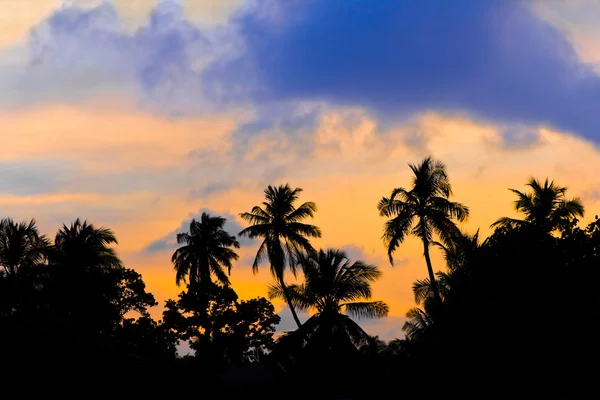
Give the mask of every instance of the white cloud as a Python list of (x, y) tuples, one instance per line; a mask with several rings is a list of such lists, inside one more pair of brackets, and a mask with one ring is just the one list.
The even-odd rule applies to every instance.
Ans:
[(166, 1), (157, 4), (147, 21), (135, 30), (128, 30), (120, 8), (108, 2), (86, 7), (61, 7), (32, 30), (24, 46), (5, 51), (0, 58), (0, 104), (7, 108), (51, 103), (76, 104), (88, 102), (110, 103), (115, 97), (166, 115), (181, 115), (214, 111), (217, 89), (204, 79), (204, 70), (216, 60), (223, 60), (238, 54), (240, 43), (232, 27), (224, 26), (199, 28), (187, 18), (184, 8), (176, 2)]
[(566, 35), (574, 46), (579, 56), (584, 62), (593, 64), (597, 72), (600, 73), (600, 46), (599, 42), (600, 34), (600, 26), (598, 22), (600, 19), (600, 3), (595, 0), (570, 0), (566, 1), (550, 0), (539, 0), (530, 2), (534, 11), (541, 17), (556, 27)]

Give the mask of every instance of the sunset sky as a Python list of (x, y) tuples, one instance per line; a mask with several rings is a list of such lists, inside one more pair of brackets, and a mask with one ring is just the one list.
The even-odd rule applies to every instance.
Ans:
[[(395, 187), (410, 185), (409, 164), (431, 155), (446, 162), (454, 191), (453, 199), (471, 207), (471, 218), (460, 228), (488, 236), (490, 224), (502, 216), (515, 216), (509, 187), (522, 189), (530, 176), (553, 179), (569, 188), (568, 195), (581, 197), (588, 211), (584, 223), (600, 213), (600, 7), (597, 0), (481, 1), (349, 0), (0, 0), (0, 216), (21, 220), (36, 219), (42, 231), (52, 237), (59, 227), (79, 217), (113, 229), (119, 241), (118, 252), (126, 266), (137, 270), (161, 304), (152, 314), (160, 318), (163, 301), (178, 294), (170, 258), (176, 246), (175, 236), (191, 218), (205, 211), (228, 218), (227, 229), (234, 235), (245, 225), (237, 215), (262, 201), (265, 186), (286, 183), (304, 188), (300, 201), (315, 201), (319, 209), (314, 220), (324, 233), (314, 246), (345, 248), (353, 258), (379, 265), (385, 274), (374, 288), (374, 297), (391, 305), (388, 319), (361, 323), (366, 330), (387, 340), (401, 336), (405, 312), (414, 305), (411, 282), (427, 275), (420, 242), (411, 238), (396, 252), (397, 265), (390, 267), (381, 237), (384, 219), (378, 216), (377, 202)], [(267, 264), (254, 276), (250, 267), (259, 242), (244, 239), (230, 280), (242, 299), (264, 295), (271, 279)], [(295, 327), (288, 311), (278, 302), (283, 330)], [(434, 269), (444, 268), (440, 253), (433, 251)]]

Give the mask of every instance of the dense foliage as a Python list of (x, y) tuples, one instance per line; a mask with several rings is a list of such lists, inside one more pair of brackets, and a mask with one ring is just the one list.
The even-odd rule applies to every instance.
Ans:
[[(253, 266), (269, 261), (274, 279), (268, 295), (286, 302), (300, 327), (293, 332), (275, 333), (280, 319), (267, 298), (240, 300), (229, 281), (239, 244), (234, 235), (224, 230), (225, 219), (206, 214), (190, 223), (190, 231), (177, 233), (179, 247), (172, 256), (176, 282), (187, 284), (176, 300), (165, 301), (161, 320), (152, 319), (149, 310), (158, 305), (137, 271), (125, 268), (115, 252), (116, 238), (111, 230), (79, 220), (60, 228), (52, 241), (40, 233), (34, 220), (19, 223), (7, 218), (0, 220), (0, 356), (7, 373), (3, 375), (5, 388), (20, 387), (19, 379), (35, 379), (23, 369), (37, 371), (36, 384), (28, 393), (80, 393), (92, 389), (98, 394), (154, 395), (159, 394), (255, 398), (307, 399), (417, 397), (481, 398), (492, 399), (532, 398), (559, 399), (581, 398), (594, 391), (600, 372), (597, 361), (600, 351), (596, 325), (600, 312), (595, 272), (600, 268), (600, 221), (597, 217), (589, 225), (580, 227), (577, 218), (585, 215), (581, 200), (566, 198), (566, 188), (549, 181), (529, 180), (529, 193), (515, 190), (515, 208), (523, 219), (501, 218), (493, 224), (493, 233), (487, 238), (462, 232), (455, 223), (468, 217), (467, 206), (448, 200), (452, 192), (444, 164), (429, 158), (411, 168), (415, 176), (410, 189), (396, 188), (377, 205), (385, 221), (382, 238), (391, 260), (409, 234), (421, 240), (425, 252), (424, 277), (412, 284), (416, 306), (407, 313), (403, 337), (386, 343), (368, 334), (359, 324), (366, 318), (386, 318), (389, 306), (373, 298), (371, 284), (382, 277), (379, 268), (334, 249), (314, 249), (308, 239), (322, 235), (318, 228), (301, 221), (315, 214), (317, 205), (309, 201), (295, 206), (301, 190), (285, 186), (267, 188), (264, 203), (241, 215), (250, 225), (239, 234), (262, 239)], [(447, 266), (435, 273), (428, 252), (441, 250)], [(184, 357), (177, 355), (177, 347), (186, 342), (192, 353)], [(311, 316), (302, 324), (294, 310), (306, 311)], [(286, 282), (285, 271), (298, 275), (299, 283)]]

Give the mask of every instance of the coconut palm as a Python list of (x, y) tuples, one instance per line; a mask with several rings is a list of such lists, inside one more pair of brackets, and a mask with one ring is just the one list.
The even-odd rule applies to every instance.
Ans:
[(106, 270), (116, 268), (121, 268), (122, 264), (115, 251), (110, 245), (119, 243), (111, 229), (102, 227), (97, 228), (86, 220), (82, 221), (78, 218), (69, 226), (63, 224), (63, 227), (56, 233), (54, 245), (50, 254), (50, 260), (51, 264), (65, 267), (69, 269), (86, 270), (92, 269), (99, 270)]
[(437, 302), (441, 301), (437, 286), (433, 269), (430, 258), (429, 248), (433, 241), (433, 234), (437, 235), (443, 243), (451, 243), (452, 239), (460, 233), (453, 220), (463, 221), (467, 219), (469, 212), (468, 207), (456, 202), (450, 202), (449, 197), (453, 194), (444, 163), (428, 157), (418, 165), (408, 164), (414, 175), (411, 189), (407, 190), (401, 187), (393, 190), (390, 197), (384, 197), (378, 204), (380, 215), (391, 218), (385, 224), (383, 238), (387, 247), (390, 262), (393, 266), (393, 253), (410, 233), (422, 241), (432, 292)]
[(525, 218), (521, 220), (505, 217), (499, 219), (490, 227), (511, 228), (526, 226), (533, 226), (542, 230), (548, 234), (566, 225), (578, 216), (583, 218), (584, 212), (584, 206), (579, 198), (568, 199), (565, 197), (567, 188), (556, 185), (553, 181), (546, 179), (543, 185), (532, 176), (526, 185), (532, 189), (532, 193), (526, 193), (513, 189), (509, 189), (519, 197), (515, 201), (515, 207), (516, 211), (523, 213)]
[(49, 250), (48, 260), (49, 264), (48, 272), (51, 278), (47, 283), (47, 291), (58, 311), (70, 320), (75, 321), (90, 334), (108, 330), (111, 324), (104, 324), (105, 321), (117, 321), (120, 316), (111, 299), (113, 290), (118, 290), (113, 277), (119, 274), (124, 268), (112, 245), (117, 244), (117, 240), (112, 230), (104, 227), (97, 227), (86, 221), (78, 218), (69, 225), (63, 224), (55, 236), (54, 244)]
[[(305, 323), (301, 329), (305, 346), (327, 351), (331, 350), (353, 348), (368, 344), (370, 339), (369, 335), (355, 322), (349, 317), (364, 318), (382, 318), (388, 314), (388, 307), (383, 301), (368, 301), (371, 297), (371, 283), (380, 278), (381, 273), (376, 266), (366, 264), (361, 261), (351, 262), (344, 251), (329, 249), (300, 256), (299, 263), (303, 270), (305, 282), (288, 286), (288, 295), (293, 305), (302, 310), (316, 312)], [(269, 294), (270, 298), (285, 298), (285, 292), (280, 284), (270, 286)]]
[(425, 311), (419, 308), (412, 308), (405, 314), (408, 319), (403, 326), (402, 330), (406, 332), (406, 337), (410, 340), (414, 340), (421, 336), (428, 327), (432, 326), (434, 322), (432, 317)]
[(259, 264), (264, 260), (268, 260), (271, 266), (271, 272), (283, 289), (283, 296), (291, 311), (296, 324), (300, 327), (301, 323), (287, 293), (286, 285), (284, 279), (284, 272), (288, 266), (295, 276), (298, 253), (315, 251), (307, 238), (321, 237), (321, 232), (318, 227), (300, 222), (306, 218), (313, 217), (317, 206), (312, 202), (305, 202), (296, 207), (295, 204), (302, 189), (298, 188), (293, 189), (287, 184), (277, 187), (269, 186), (264, 191), (266, 200), (259, 206), (254, 206), (250, 212), (240, 213), (241, 217), (251, 225), (240, 232), (238, 236), (246, 236), (252, 239), (259, 237), (263, 239), (253, 263), (253, 271), (257, 273)]
[(238, 254), (230, 248), (240, 248), (239, 243), (236, 238), (223, 229), (226, 219), (203, 212), (198, 222), (193, 218), (190, 224), (189, 232), (177, 233), (177, 244), (184, 244), (173, 253), (172, 260), (176, 274), (176, 282), (179, 286), (183, 281), (188, 281), (190, 285), (196, 287), (211, 283), (213, 275), (222, 285), (229, 285), (230, 281), (227, 275), (231, 273), (232, 261), (238, 260)]
[(46, 256), (46, 251), (49, 245), (49, 241), (44, 235), (40, 235), (35, 221), (15, 223), (11, 218), (0, 219), (0, 266), (4, 269), (3, 273), (8, 277), (15, 277), (21, 269), (33, 267), (43, 262)]
[[(479, 231), (472, 235), (461, 232), (447, 245), (437, 242), (432, 243), (442, 250), (448, 270), (447, 272), (436, 271), (436, 284), (441, 298), (443, 301), (450, 291), (453, 282), (462, 277), (466, 273), (471, 262), (480, 248), (479, 239)], [(420, 304), (433, 296), (430, 280), (428, 278), (418, 280), (413, 283), (413, 291), (415, 298), (415, 303)]]

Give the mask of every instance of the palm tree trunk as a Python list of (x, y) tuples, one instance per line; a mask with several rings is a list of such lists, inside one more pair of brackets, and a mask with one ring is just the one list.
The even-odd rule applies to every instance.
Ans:
[(432, 266), (430, 257), (429, 252), (429, 242), (425, 238), (425, 234), (422, 239), (424, 247), (424, 254), (428, 270), (429, 278), (431, 287), (433, 294), (434, 299), (437, 304), (441, 304), (441, 298), (439, 293), (435, 276)]
[(287, 286), (285, 284), (283, 279), (280, 279), (280, 283), (282, 287), (286, 303), (287, 303), (291, 311), (293, 317), (298, 327), (298, 329), (300, 329), (302, 325), (298, 317), (294, 307), (291, 302), (289, 295)]

